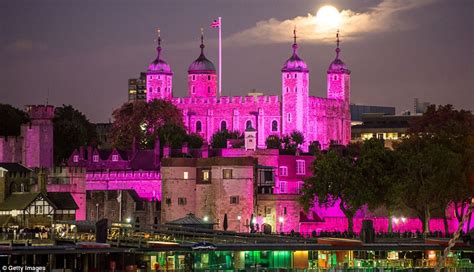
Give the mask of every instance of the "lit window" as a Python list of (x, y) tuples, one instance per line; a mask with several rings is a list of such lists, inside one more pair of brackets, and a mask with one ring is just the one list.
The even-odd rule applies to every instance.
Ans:
[(189, 177), (189, 176), (188, 172), (184, 172), (183, 175), (183, 179), (187, 180)]
[(112, 161), (118, 161), (118, 155), (112, 155)]
[(287, 115), (287, 119), (290, 124), (291, 122), (291, 113), (288, 113)]
[(78, 155), (74, 155), (73, 158), (73, 162), (77, 163), (79, 160), (79, 156)]
[(201, 121), (197, 121), (196, 124), (196, 132), (201, 132), (202, 130), (202, 125)]
[(280, 193), (286, 193), (287, 189), (287, 182), (285, 181), (280, 181)]
[(279, 175), (282, 176), (288, 176), (288, 167), (284, 166), (280, 166), (280, 171)]
[(226, 179), (232, 179), (232, 169), (223, 169), (223, 178)]
[(239, 196), (231, 196), (230, 199), (230, 204), (239, 204)]
[(205, 181), (209, 181), (210, 177), (210, 171), (208, 170), (203, 170), (202, 173), (202, 180)]
[(272, 131), (278, 131), (278, 123), (275, 119), (273, 122), (272, 120)]
[(304, 175), (306, 171), (305, 166), (305, 161), (303, 160), (297, 160), (296, 163), (296, 174), (299, 175)]
[(93, 155), (93, 162), (98, 162), (99, 160), (99, 155)]
[(220, 125), (221, 128), (221, 131), (227, 130), (227, 126), (226, 121), (222, 121), (221, 123), (221, 127)]
[(187, 203), (187, 199), (185, 198), (178, 198), (178, 205), (186, 205)]

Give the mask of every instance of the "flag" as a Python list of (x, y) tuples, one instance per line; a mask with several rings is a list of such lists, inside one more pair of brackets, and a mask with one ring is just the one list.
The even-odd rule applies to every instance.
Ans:
[(219, 28), (220, 26), (220, 22), (217, 20), (215, 20), (211, 23), (210, 27), (213, 28)]

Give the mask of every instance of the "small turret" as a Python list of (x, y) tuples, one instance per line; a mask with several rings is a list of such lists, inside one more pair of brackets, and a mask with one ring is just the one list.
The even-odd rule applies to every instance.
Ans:
[(217, 89), (217, 83), (216, 70), (214, 64), (209, 60), (208, 60), (204, 54), (204, 47), (205, 49), (204, 40), (203, 29), (201, 29), (201, 42), (200, 46), (201, 52), (199, 57), (195, 61), (191, 63), (188, 69), (188, 92), (190, 97), (215, 97)]

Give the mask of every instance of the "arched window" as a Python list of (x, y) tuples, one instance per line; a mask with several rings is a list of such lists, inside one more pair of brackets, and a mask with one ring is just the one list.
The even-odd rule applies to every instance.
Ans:
[(193, 75), (192, 79), (195, 80), (195, 75)]
[(273, 120), (272, 123), (272, 131), (278, 131), (278, 122), (275, 120)]
[(289, 87), (287, 87), (286, 90), (287, 94), (289, 91)]
[(297, 74), (295, 72), (294, 78), (297, 78)]
[(336, 75), (334, 75), (333, 78), (334, 81), (338, 80), (338, 76)]
[(192, 92), (194, 95), (195, 91), (195, 86), (193, 86), (192, 88)]
[(225, 120), (223, 120), (222, 122), (221, 120), (220, 130), (222, 131), (227, 130), (227, 124)]
[(196, 124), (196, 132), (201, 132), (202, 130), (202, 125), (201, 121), (197, 121)]
[(246, 123), (246, 129), (251, 128), (252, 128), (252, 124), (251, 120), (248, 120)]

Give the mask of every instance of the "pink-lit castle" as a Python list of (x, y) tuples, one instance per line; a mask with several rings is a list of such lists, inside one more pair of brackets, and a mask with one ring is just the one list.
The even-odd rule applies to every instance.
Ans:
[(200, 56), (188, 67), (188, 97), (173, 97), (173, 73), (169, 64), (162, 59), (161, 37), (158, 37), (157, 57), (149, 66), (147, 73), (147, 102), (156, 99), (167, 99), (172, 101), (178, 108), (182, 110), (184, 123), (189, 132), (198, 133), (209, 142), (213, 134), (217, 131), (226, 129), (242, 132), (251, 127), (257, 130), (257, 148), (265, 148), (265, 140), (271, 135), (281, 136), (290, 134), (294, 131), (302, 132), (305, 139), (302, 149), (306, 149), (311, 142), (316, 141), (324, 148), (328, 147), (331, 142), (341, 144), (349, 143), (351, 134), (350, 127), (350, 111), (349, 107), (350, 93), (350, 71), (340, 58), (339, 35), (337, 39), (336, 57), (327, 70), (327, 98), (310, 96), (309, 85), (309, 70), (307, 64), (299, 56), (295, 30), (292, 56), (284, 63), (281, 73), (282, 83), (281, 96), (241, 96), (237, 97), (217, 96), (217, 81), (215, 65), (204, 55), (204, 42), (201, 34)]

